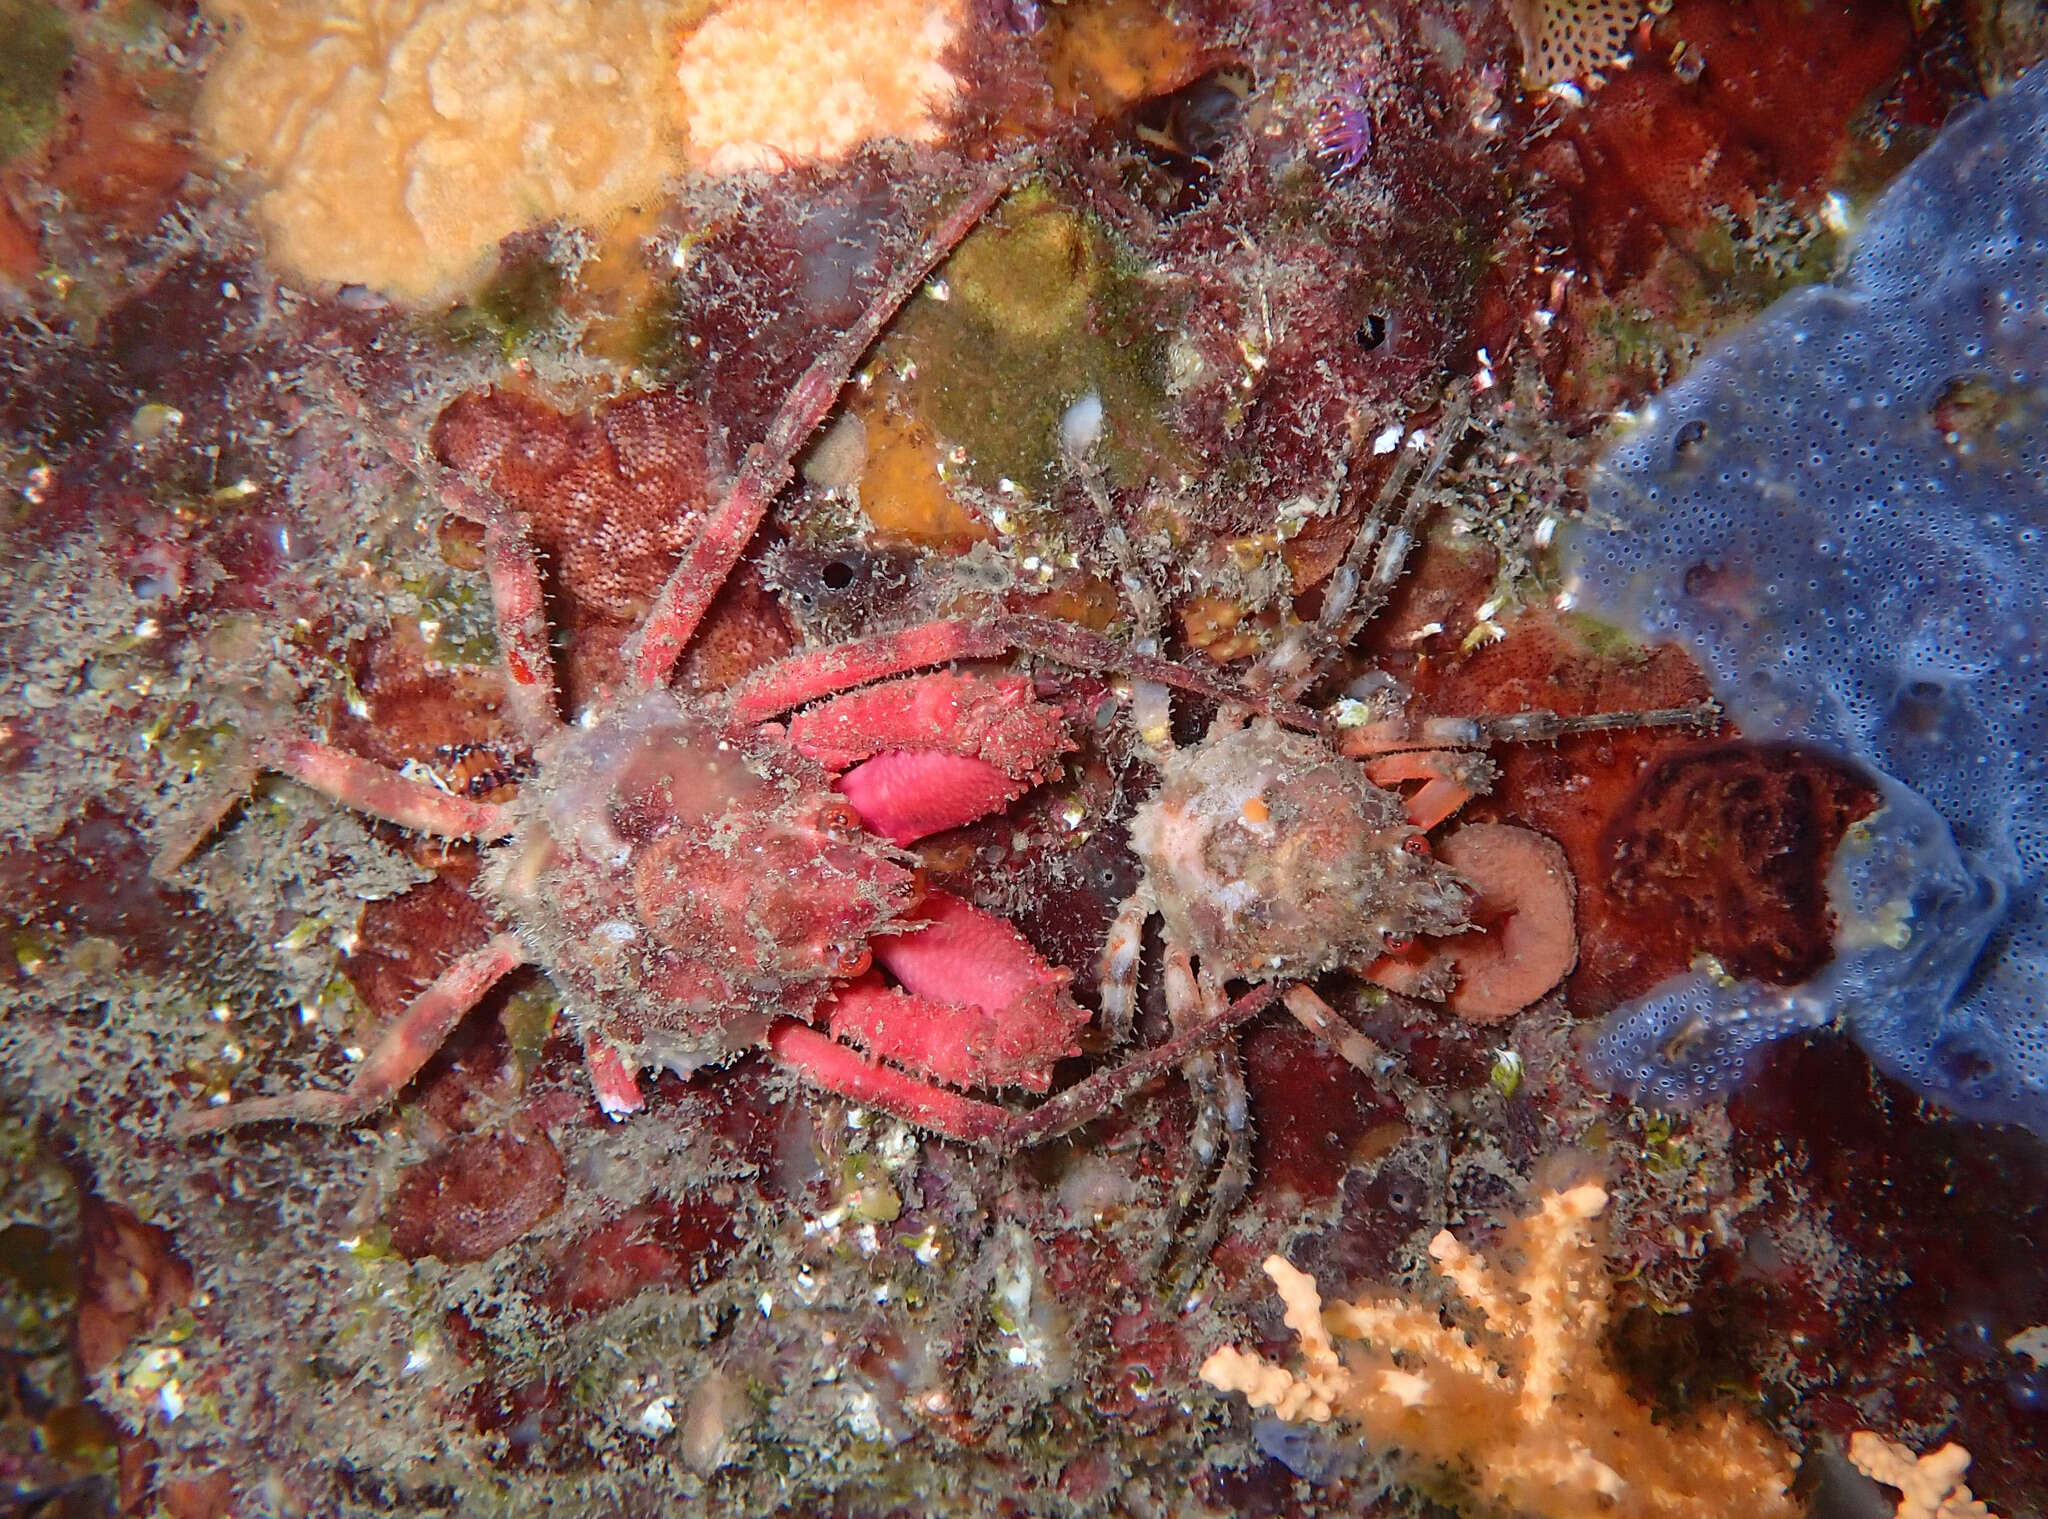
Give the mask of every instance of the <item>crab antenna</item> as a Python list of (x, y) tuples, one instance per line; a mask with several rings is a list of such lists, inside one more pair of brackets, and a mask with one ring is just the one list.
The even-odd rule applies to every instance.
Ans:
[(761, 440), (748, 451), (734, 485), (703, 527), (661, 589), (647, 617), (625, 650), (631, 680), (642, 690), (663, 683), (774, 500), (792, 476), (796, 451), (827, 415), (861, 357), (930, 273), (1015, 183), (1025, 163), (1014, 158), (997, 165), (942, 222), (919, 251), (890, 277), (857, 321), (809, 366)]

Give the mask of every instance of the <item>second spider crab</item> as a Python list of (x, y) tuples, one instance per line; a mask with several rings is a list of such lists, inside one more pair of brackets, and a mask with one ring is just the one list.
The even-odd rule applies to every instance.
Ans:
[[(1226, 703), (1196, 743), (1176, 745), (1167, 687), (1141, 678), (1133, 682), (1133, 717), (1160, 781), (1132, 818), (1131, 843), (1143, 876), (1112, 922), (1101, 966), (1103, 1024), (1114, 1039), (1131, 1023), (1145, 923), (1156, 915), (1163, 923), (1165, 1005), (1180, 1032), (1228, 1021), (1228, 985), (1279, 987), (1288, 1012), (1363, 1071), (1382, 1077), (1389, 1063), (1308, 984), (1327, 972), (1345, 970), (1394, 991), (1441, 1002), (1467, 1022), (1498, 1023), (1551, 991), (1575, 964), (1574, 884), (1562, 847), (1528, 828), (1470, 822), (1432, 845), (1430, 836), (1494, 778), (1485, 747), (1609, 728), (1711, 725), (1719, 713), (1712, 705), (1574, 716), (1541, 711), (1414, 722), (1393, 708), (1311, 732), (1292, 731), (1244, 703)], [(1432, 431), (1413, 431), (1325, 590), (1316, 620), (1296, 627), (1250, 669), (1243, 684), (1269, 713), (1296, 704), (1383, 606), (1399, 579), (1433, 499), (1430, 488), (1468, 423), (1463, 401), (1452, 401)], [(1185, 1258), (1202, 1262), (1248, 1180), (1247, 1097), (1235, 1050), (1218, 1040), (1194, 1052), (1185, 1071), (1201, 1098), (1195, 1134), (1197, 1159), (1222, 1166), (1206, 1218)], [(1122, 579), (1148, 650), (1161, 618), (1142, 576), (1127, 566)], [(1200, 1172), (1185, 1177), (1179, 1206), (1189, 1202)], [(1118, 533), (1111, 545), (1126, 560), (1130, 549)]]
[[(505, 927), (417, 995), (343, 1087), (227, 1101), (180, 1116), (174, 1130), (193, 1135), (265, 1120), (351, 1123), (388, 1105), (492, 986), (521, 964), (541, 965), (562, 989), (599, 1105), (616, 1118), (642, 1107), (641, 1070), (693, 1071), (758, 1046), (811, 1082), (953, 1138), (1000, 1147), (1028, 1143), (1084, 1121), (1134, 1086), (1186, 1058), (1200, 1034), (1093, 1077), (1026, 1112), (967, 1095), (965, 1089), (1045, 1089), (1089, 1016), (1068, 993), (1069, 973), (1050, 965), (1007, 921), (925, 885), (907, 843), (996, 811), (1051, 775), (1070, 744), (1062, 717), (1021, 677), (931, 670), (1034, 646), (1069, 662), (1125, 668), (1128, 656), (1080, 630), (1018, 617), (986, 625), (944, 620), (790, 657), (726, 693), (688, 695), (668, 687), (674, 665), (863, 353), (924, 278), (1009, 186), (1011, 175), (993, 174), (959, 206), (801, 379), (626, 646), (626, 682), (575, 725), (559, 720), (538, 569), (521, 520), (457, 476), (437, 480), (449, 503), (481, 521), (510, 711), (535, 761), (515, 800), (499, 805), (449, 794), (318, 742), (296, 737), (258, 747), (245, 771), (280, 770), (353, 809), (433, 835), (490, 843), (484, 894)], [(160, 852), (158, 871), (175, 869), (235, 799), (235, 785)], [(1150, 676), (1216, 693), (1216, 683), (1152, 660)]]

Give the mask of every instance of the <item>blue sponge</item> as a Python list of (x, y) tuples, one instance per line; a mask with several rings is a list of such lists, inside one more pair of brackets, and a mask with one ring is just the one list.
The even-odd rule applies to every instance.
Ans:
[(1845, 839), (1829, 883), (1837, 928), (1834, 959), (1813, 981), (1791, 989), (1689, 976), (1613, 1013), (1594, 1054), (1599, 1076), (1662, 1106), (1682, 1106), (1718, 1098), (1756, 1067), (1767, 1044), (1798, 1029), (1838, 1020), (1879, 1065), (1930, 1099), (1972, 1119), (2019, 1123), (2048, 1138), (2048, 652), (2048, 66), (2000, 97), (1961, 112), (1873, 208), (1837, 281), (1796, 292), (1705, 355), (1682, 383), (1656, 399), (1595, 471), (1590, 518), (1566, 547), (1572, 586), (1586, 611), (1693, 651), (1747, 735), (1823, 748), (1854, 761), (1880, 790), (1881, 809)]

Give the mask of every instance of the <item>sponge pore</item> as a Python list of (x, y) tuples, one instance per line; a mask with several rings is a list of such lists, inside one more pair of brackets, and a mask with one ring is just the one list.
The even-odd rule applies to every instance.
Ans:
[(1711, 351), (1608, 452), (1591, 483), (1592, 519), (1567, 546), (1573, 588), (1587, 612), (1691, 649), (1748, 735), (1832, 750), (1866, 770), (1882, 795), (1881, 810), (1845, 841), (1830, 880), (1836, 959), (1799, 988), (1677, 981), (1612, 1014), (1594, 1058), (1603, 1079), (1673, 1107), (1718, 1097), (1753, 1068), (1767, 1042), (1814, 1023), (1839, 1020), (1879, 1066), (1964, 1117), (2018, 1123), (2048, 1135), (2048, 772), (2048, 296), (2048, 66), (1999, 97), (1962, 111), (1874, 206), (1838, 279), (1794, 293)]

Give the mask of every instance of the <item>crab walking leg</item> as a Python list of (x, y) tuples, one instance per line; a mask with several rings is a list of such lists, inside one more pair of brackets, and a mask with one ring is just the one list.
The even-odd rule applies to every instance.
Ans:
[(1419, 749), (1480, 749), (1503, 743), (1546, 742), (1590, 732), (1689, 727), (1708, 734), (1720, 724), (1723, 713), (1718, 704), (1710, 700), (1685, 706), (1573, 715), (1541, 709), (1470, 717), (1434, 717), (1411, 721), (1399, 719), (1347, 730), (1338, 738), (1338, 749), (1348, 757), (1359, 758)]
[(385, 767), (313, 740), (293, 739), (280, 742), (261, 755), (264, 766), (286, 774), (354, 810), (418, 831), (445, 838), (489, 840), (508, 836), (514, 825), (506, 808), (461, 797), (406, 778)]
[(496, 632), (506, 668), (509, 704), (515, 727), (528, 742), (537, 743), (557, 730), (553, 666), (539, 580), (524, 521), (495, 494), (436, 461), (422, 449), (410, 447), (366, 409), (360, 396), (340, 374), (325, 365), (318, 367), (332, 402), (404, 468), (416, 474), (436, 491), (451, 513), (485, 527), (485, 567), (492, 589)]
[(314, 741), (295, 739), (260, 746), (208, 783), (202, 801), (168, 828), (149, 868), (154, 878), (168, 880), (247, 795), (265, 770), (286, 774), (350, 808), (417, 831), (440, 837), (487, 840), (506, 836), (513, 829), (508, 812), (498, 806), (462, 798), (406, 778), (382, 766)]
[(742, 685), (734, 696), (734, 723), (747, 727), (817, 699), (900, 674), (956, 660), (994, 658), (1021, 648), (1079, 669), (1114, 672), (1165, 684), (1220, 702), (1247, 705), (1291, 726), (1313, 731), (1322, 725), (1318, 714), (1292, 702), (1267, 702), (1226, 679), (1149, 656), (1135, 656), (1109, 639), (1057, 619), (1012, 614), (981, 624), (952, 619), (928, 622), (788, 659)]
[(1304, 985), (1296, 984), (1288, 988), (1282, 999), (1286, 1009), (1304, 1027), (1356, 1069), (1368, 1075), (1379, 1076), (1385, 1063), (1385, 1053), (1375, 1042), (1343, 1022), (1320, 996)]
[(1123, 902), (1109, 928), (1099, 962), (1099, 1024), (1111, 1049), (1120, 1046), (1129, 1038), (1134, 1018), (1144, 927), (1157, 908), (1150, 892), (1138, 890)]
[[(1181, 1223), (1211, 1167), (1215, 1168), (1207, 1203), (1183, 1254), (1182, 1285), (1200, 1270), (1249, 1184), (1250, 1160), (1245, 1131), (1248, 1124), (1248, 1098), (1234, 1040), (1198, 1049), (1181, 1068), (1198, 1102), (1190, 1143), (1197, 1165), (1184, 1172), (1146, 1267), (1150, 1276), (1172, 1247)], [(1227, 1005), (1222, 988), (1207, 976), (1198, 974), (1186, 949), (1169, 944), (1164, 972), (1167, 1007), (1177, 1029), (1211, 1026)]]
[(664, 585), (626, 652), (631, 678), (642, 690), (663, 684), (775, 498), (792, 477), (795, 452), (827, 415), (861, 357), (927, 277), (1015, 182), (1020, 166), (1006, 161), (985, 177), (935, 230), (915, 256), (894, 273), (847, 332), (815, 360), (796, 385), (761, 440), (749, 450), (731, 490), (700, 531)]
[(528, 959), (514, 934), (502, 933), (455, 962), (413, 1000), (358, 1069), (347, 1088), (340, 1090), (308, 1090), (181, 1113), (170, 1122), (169, 1133), (179, 1138), (221, 1131), (250, 1123), (275, 1120), (332, 1125), (353, 1122), (384, 1107), (411, 1081), (478, 1001), (505, 975)]
[(1058, 1137), (1106, 1113), (1149, 1082), (1179, 1068), (1194, 1053), (1224, 1039), (1265, 1011), (1279, 994), (1276, 986), (1263, 984), (1235, 1000), (1219, 1017), (1073, 1085), (1028, 1110), (1014, 1111), (955, 1093), (865, 1059), (859, 1052), (800, 1022), (785, 1019), (770, 1031), (767, 1045), (776, 1059), (816, 1085), (957, 1141), (999, 1151), (1022, 1149)]
[[(1469, 405), (1461, 399), (1447, 406), (1437, 425), (1432, 446), (1421, 433), (1410, 435), (1343, 560), (1326, 582), (1321, 610), (1314, 624), (1286, 640), (1262, 664), (1261, 683), (1294, 698), (1312, 686), (1332, 657), (1381, 611), (1405, 567), (1433, 499), (1424, 489), (1434, 480), (1469, 424)], [(1393, 503), (1414, 486), (1398, 518), (1389, 520)], [(1373, 559), (1371, 573), (1361, 580), (1369, 553)]]
[(1423, 1087), (1401, 1069), (1399, 1062), (1388, 1056), (1383, 1048), (1340, 1018), (1327, 1002), (1309, 987), (1299, 984), (1289, 987), (1283, 998), (1287, 1010), (1300, 1024), (1334, 1050), (1355, 1069), (1388, 1086), (1414, 1113), (1435, 1112), (1437, 1106)]
[(561, 724), (555, 706), (557, 695), (548, 627), (538, 570), (524, 520), (502, 509), (491, 514), (484, 523), (486, 568), (492, 591), (495, 627), (505, 670), (509, 710), (518, 732), (529, 743), (538, 743), (555, 733)]

